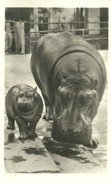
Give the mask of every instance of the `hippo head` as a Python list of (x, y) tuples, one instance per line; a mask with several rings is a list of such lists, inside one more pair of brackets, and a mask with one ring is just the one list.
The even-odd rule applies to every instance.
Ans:
[(16, 104), (17, 102), (17, 108), (21, 111), (25, 112), (29, 111), (33, 108), (35, 99), (37, 98), (37, 93), (36, 89), (38, 88), (32, 89), (34, 88), (30, 89), (26, 89), (28, 90), (20, 89), (20, 91), (18, 93), (17, 99)]
[(74, 72), (76, 73), (69, 73), (65, 75), (64, 76), (61, 83), (60, 84), (57, 89), (57, 94), (56, 98), (55, 111), (54, 121), (52, 131), (52, 136), (55, 140), (59, 141), (72, 142), (80, 144), (87, 144), (90, 142), (92, 133), (92, 125), (91, 123), (97, 112), (98, 104), (98, 99), (96, 89), (98, 81), (91, 76), (83, 72), (82, 74)]

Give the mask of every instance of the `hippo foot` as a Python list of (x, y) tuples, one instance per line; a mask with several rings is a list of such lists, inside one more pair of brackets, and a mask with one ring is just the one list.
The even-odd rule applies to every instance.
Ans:
[(27, 140), (28, 138), (28, 136), (26, 135), (20, 135), (18, 139), (18, 140), (23, 141)]
[(28, 139), (33, 139), (37, 137), (37, 134), (35, 133), (29, 132), (28, 135)]
[(15, 127), (10, 125), (8, 125), (7, 128), (9, 130), (15, 130)]
[(87, 147), (92, 148), (94, 149), (98, 147), (99, 143), (100, 142), (96, 139), (92, 139), (89, 144), (86, 145)]
[(52, 115), (48, 115), (46, 113), (43, 117), (43, 119), (47, 120), (48, 121), (53, 120), (53, 116)]

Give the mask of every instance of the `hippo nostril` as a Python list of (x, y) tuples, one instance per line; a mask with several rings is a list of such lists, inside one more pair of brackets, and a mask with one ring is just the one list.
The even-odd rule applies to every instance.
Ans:
[(27, 105), (27, 102), (21, 102), (20, 105), (23, 106)]
[(76, 130), (75, 135), (78, 135), (79, 133), (79, 131), (77, 131)]
[(23, 103), (20, 103), (20, 106), (25, 106), (27, 104)]

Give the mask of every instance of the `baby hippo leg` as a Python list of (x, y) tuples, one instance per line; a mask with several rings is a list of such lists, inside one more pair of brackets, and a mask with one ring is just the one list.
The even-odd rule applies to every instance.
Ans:
[(7, 129), (14, 130), (15, 128), (15, 126), (14, 119), (12, 118), (8, 115), (7, 114), (8, 120), (8, 124)]
[(36, 130), (36, 126), (40, 118), (40, 116), (36, 116), (30, 123), (28, 127), (28, 137), (33, 139), (33, 138), (37, 137), (37, 135), (35, 131)]
[(21, 139), (27, 139), (28, 137), (28, 123), (18, 116), (17, 115), (16, 120), (19, 130), (20, 135), (19, 138), (19, 139), (23, 140)]

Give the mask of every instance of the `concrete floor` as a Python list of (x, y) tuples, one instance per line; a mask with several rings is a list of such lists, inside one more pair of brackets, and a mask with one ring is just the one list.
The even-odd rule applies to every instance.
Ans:
[[(20, 83), (32, 85), (30, 86), (35, 87), (36, 85), (30, 70), (30, 59), (31, 55), (29, 54), (25, 55), (6, 55), (5, 58), (5, 94), (6, 94), (9, 88), (16, 84), (20, 84)], [(95, 155), (100, 161), (104, 167), (106, 166), (107, 158), (106, 159), (107, 151), (106, 153), (107, 147), (107, 85), (105, 90), (103, 98), (99, 108), (98, 113), (93, 123), (93, 131), (94, 137), (96, 137), (99, 141), (100, 145), (99, 146), (94, 152)], [(64, 160), (60, 164), (61, 168), (63, 172), (67, 172), (67, 170), (70, 174), (70, 168), (68, 167), (66, 168), (64, 166), (64, 162), (63, 164)], [(101, 52), (100, 52), (103, 57), (103, 59), (105, 60), (105, 64), (107, 68), (107, 51), (103, 51)], [(61, 161), (60, 160), (60, 157), (55, 154), (51, 154), (53, 159), (57, 162)], [(41, 95), (41, 93), (38, 87), (38, 91)], [(43, 111), (44, 112), (45, 110), (45, 106)], [(7, 120), (4, 121), (7, 123)], [(5, 132), (5, 136), (7, 135)], [(5, 118), (6, 120), (6, 115)], [(6, 123), (5, 126), (6, 128)], [(68, 168), (68, 171), (67, 169)]]

